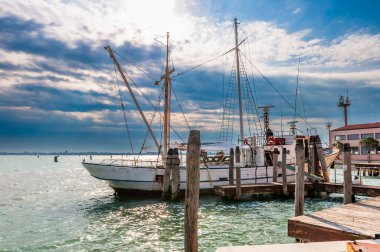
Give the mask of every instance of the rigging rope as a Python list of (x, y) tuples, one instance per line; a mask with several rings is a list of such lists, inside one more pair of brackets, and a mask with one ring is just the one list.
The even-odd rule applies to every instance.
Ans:
[[(252, 61), (248, 59), (248, 61), (256, 70), (262, 77), (283, 100), (287, 103), (290, 108), (294, 111), (294, 107), (291, 104), (279, 91), (270, 81), (267, 77), (263, 75), (259, 69), (254, 65)], [(311, 125), (309, 124), (308, 123), (305, 118), (304, 118), (298, 113), (296, 114), (299, 116), (303, 119), (307, 127), (311, 128)], [(242, 54), (246, 59), (246, 56), (243, 52)]]
[[(164, 89), (162, 86), (160, 93), (159, 98), (158, 96), (157, 105), (153, 108), (155, 108), (155, 110), (152, 116), (151, 120), (149, 124), (150, 127), (151, 125), (152, 124), (155, 117), (157, 111), (160, 106), (161, 101), (161, 97), (163, 93), (163, 89)], [(145, 146), (146, 141), (149, 134), (149, 130), (147, 130), (147, 132), (145, 136), (144, 140), (138, 155), (137, 159), (139, 159), (140, 156)], [(158, 151), (160, 154), (161, 145), (160, 148)]]
[(299, 71), (300, 61), (300, 57), (299, 59), (298, 66), (298, 70), (296, 84), (296, 90), (295, 99), (295, 103), (294, 107), (295, 107), (294, 111), (295, 111), (294, 115), (294, 119), (293, 121), (297, 120), (296, 119), (297, 109), (297, 98), (298, 94), (299, 78)]
[(303, 96), (302, 90), (300, 85), (299, 87), (299, 92), (301, 96), (301, 100), (303, 108), (304, 115), (304, 119), (306, 122), (307, 119), (306, 114), (304, 101)]
[(113, 50), (114, 53), (118, 55), (118, 56), (129, 64), (131, 65), (143, 73), (154, 81), (156, 81), (156, 79), (152, 76), (150, 75), (145, 71), (139, 67), (135, 65), (128, 60), (124, 57), (120, 55), (120, 54)]
[(235, 48), (232, 49), (224, 53), (209, 60), (205, 61), (205, 62), (198, 65), (192, 67), (188, 69), (173, 76), (172, 79), (175, 78), (176, 78), (186, 73), (195, 69), (204, 65), (221, 57), (225, 55), (231, 51), (235, 49)]
[(179, 101), (173, 86), (172, 84), (171, 87), (177, 101), (179, 107), (184, 118), (188, 128), (190, 131), (190, 127), (188, 122), (186, 118), (181, 105)]
[[(133, 79), (127, 74), (125, 70), (121, 67), (122, 70), (126, 75), (135, 87), (138, 89), (140, 93), (149, 104), (154, 108), (155, 112), (157, 112), (157, 107), (153, 104), (152, 103), (145, 95), (142, 91), (137, 85), (137, 83), (135, 83)], [(173, 131), (181, 140), (182, 141), (184, 142), (183, 138), (179, 136), (175, 129), (171, 126), (170, 127)], [(162, 117), (161, 113), (160, 115), (159, 113), (160, 118)]]
[(114, 70), (117, 84), (118, 88), (118, 91), (120, 99), (122, 109), (125, 123), (129, 140), (132, 152), (133, 153), (134, 153), (133, 144), (132, 145), (131, 135), (129, 129), (127, 120), (125, 112), (124, 104), (123, 101), (120, 87), (117, 75), (116, 66), (114, 62)]

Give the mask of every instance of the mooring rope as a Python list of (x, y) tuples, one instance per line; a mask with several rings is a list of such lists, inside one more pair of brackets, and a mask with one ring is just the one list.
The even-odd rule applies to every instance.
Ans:
[(114, 68), (115, 76), (118, 88), (118, 91), (120, 99), (122, 109), (123, 113), (123, 115), (126, 127), (129, 140), (132, 153), (134, 153), (133, 144), (132, 145), (131, 135), (130, 133), (128, 124), (125, 112), (124, 103), (123, 101), (120, 87), (117, 75), (116, 66), (114, 62)]

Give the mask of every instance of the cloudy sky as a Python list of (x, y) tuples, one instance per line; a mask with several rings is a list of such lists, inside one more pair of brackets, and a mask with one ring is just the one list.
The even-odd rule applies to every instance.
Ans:
[[(281, 130), (281, 117), (284, 131), (288, 129), (287, 122), (293, 120), (298, 66), (299, 61), (299, 85), (301, 92), (298, 96), (297, 105), (299, 129), (306, 131), (305, 123), (301, 116), (325, 138), (325, 122), (332, 122), (333, 128), (343, 126), (343, 112), (336, 106), (339, 96), (348, 93), (352, 102), (349, 112), (349, 124), (379, 122), (380, 92), (380, 2), (375, 0), (357, 1), (296, 1), (269, 1), (265, 0), (247, 1), (207, 1), (164, 0), (160, 1), (134, 0), (96, 1), (76, 0), (16, 0), (8, 1), (0, 0), (0, 151), (131, 151), (120, 102), (120, 98), (112, 61), (103, 47), (109, 44), (124, 58), (120, 60), (128, 74), (136, 83), (133, 87), (149, 120), (153, 117), (154, 106), (161, 93), (161, 86), (155, 86), (153, 81), (161, 76), (165, 53), (164, 47), (156, 40), (165, 42), (166, 32), (170, 32), (171, 49), (170, 64), (176, 68), (175, 75), (222, 54), (233, 47), (233, 20), (236, 16), (239, 21), (239, 41), (245, 40), (241, 47), (246, 70), (258, 105), (274, 105), (271, 115), (272, 129)], [(228, 54), (173, 79), (173, 86), (177, 97), (172, 96), (173, 125), (181, 139), (187, 139), (188, 129), (177, 102), (179, 100), (191, 129), (201, 129), (202, 141), (215, 141), (220, 127), (223, 93), (229, 74), (234, 54)], [(139, 149), (147, 131), (130, 97), (122, 85), (122, 97), (125, 103), (126, 115), (135, 151)], [(159, 139), (160, 116), (156, 115), (153, 125)], [(259, 71), (268, 79), (281, 96), (260, 75)], [(182, 141), (177, 135), (173, 134), (173, 141)], [(151, 103), (144, 99), (140, 92), (144, 93)], [(147, 145), (153, 145), (152, 141), (148, 138)]]

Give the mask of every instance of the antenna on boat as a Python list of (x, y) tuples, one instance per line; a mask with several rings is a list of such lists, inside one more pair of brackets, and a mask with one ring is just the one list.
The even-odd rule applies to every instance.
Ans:
[(236, 62), (237, 78), (238, 88), (239, 108), (240, 128), (240, 139), (243, 140), (244, 140), (243, 118), (242, 105), (242, 98), (241, 85), (240, 72), (239, 53), (238, 32), (237, 28), (238, 24), (236, 16), (234, 19), (235, 35), (235, 40), (236, 48), (235, 46), (236, 58)]
[(110, 46), (107, 46), (103, 48), (108, 52), (110, 56), (117, 68), (127, 88), (130, 93), (133, 100), (142, 118), (148, 129), (148, 130), (152, 137), (155, 143), (158, 150), (160, 150), (160, 146), (148, 122), (136, 98), (131, 88), (127, 79), (124, 74), (124, 72), (121, 66), (115, 56), (113, 50)]
[(296, 129), (297, 131), (296, 124), (298, 121), (292, 121), (287, 123), (290, 125), (290, 130), (292, 135), (296, 135)]
[(262, 108), (263, 110), (264, 126), (264, 134), (266, 134), (269, 128), (269, 116), (270, 108), (274, 108), (276, 106), (271, 105), (269, 106), (260, 106), (257, 108)]

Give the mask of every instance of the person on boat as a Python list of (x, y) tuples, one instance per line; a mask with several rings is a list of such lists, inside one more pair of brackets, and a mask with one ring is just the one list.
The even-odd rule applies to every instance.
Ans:
[(275, 141), (274, 134), (272, 130), (268, 128), (265, 134), (266, 136), (266, 140), (268, 145), (274, 145)]

